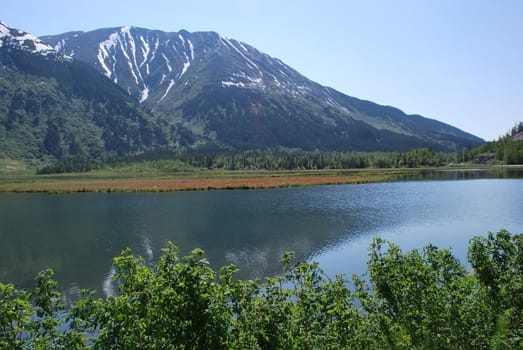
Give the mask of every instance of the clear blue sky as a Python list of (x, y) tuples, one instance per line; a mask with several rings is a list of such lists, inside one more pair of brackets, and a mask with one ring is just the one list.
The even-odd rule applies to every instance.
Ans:
[(127, 1), (95, 0), (87, 1), (36, 0), (32, 1), (6, 1), (2, 7), (0, 18), (9, 25), (37, 35), (56, 34), (71, 31), (130, 25), (163, 30), (215, 31), (221, 34), (247, 43), (272, 56), (279, 58), (311, 79), (350, 95), (397, 107), (410, 114), (419, 114), (448, 123), (488, 140), (495, 139), (523, 119), (523, 0), (382, 0), (220, 0), (181, 1), (169, 0)]

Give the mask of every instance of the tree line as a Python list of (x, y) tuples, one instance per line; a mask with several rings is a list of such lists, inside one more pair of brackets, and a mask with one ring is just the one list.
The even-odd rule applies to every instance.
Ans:
[(92, 291), (84, 291), (81, 298), (66, 308), (51, 270), (45, 270), (36, 276), (36, 288), (32, 292), (20, 290), (10, 284), (0, 284), (0, 349), (476, 349), (522, 349), (523, 342), (523, 235), (513, 235), (503, 230), (471, 239), (468, 253), (469, 269), (461, 263), (448, 251), (429, 245), (420, 250), (403, 252), (397, 245), (376, 238), (370, 246), (367, 274), (346, 279), (343, 275), (326, 276), (317, 263), (294, 262), (292, 253), (283, 254), (281, 275), (263, 280), (240, 280), (235, 278), (236, 266), (230, 265), (217, 270), (211, 268), (202, 251), (198, 249), (183, 257), (174, 245), (169, 244), (160, 259), (152, 265), (127, 249), (114, 259), (119, 294), (105, 298), (95, 298)]
[[(103, 168), (136, 167), (158, 168), (157, 170), (174, 172), (181, 169), (258, 170), (310, 170), (333, 169), (390, 168), (412, 168), (444, 166), (463, 163), (498, 164), (523, 164), (523, 141), (519, 135), (523, 132), (523, 122), (520, 122), (496, 141), (488, 142), (478, 147), (455, 153), (435, 152), (428, 147), (418, 148), (405, 152), (342, 152), (308, 151), (289, 149), (280, 149), (232, 151), (211, 145), (202, 146), (195, 149), (170, 150), (161, 148), (156, 150), (130, 155), (97, 159), (83, 155), (68, 155), (53, 163), (38, 169), (37, 174), (84, 172)], [(47, 143), (52, 146), (52, 138), (45, 138)]]
[(474, 149), (464, 151), (462, 157), (463, 161), (481, 162), (487, 160), (494, 163), (511, 165), (518, 164), (523, 164), (523, 137), (519, 135), (523, 132), (523, 122), (519, 122), (504, 135), (500, 137), (495, 141), (488, 142)]
[(448, 161), (449, 155), (442, 153), (436, 153), (428, 148), (419, 148), (404, 153), (394, 152), (323, 152), (319, 151), (313, 152), (281, 150), (257, 151), (247, 151), (239, 153), (227, 153), (207, 154), (189, 153), (182, 155), (180, 159), (190, 165), (201, 168), (235, 170), (310, 170), (333, 169), (380, 168), (439, 166)]
[(188, 151), (182, 152), (162, 151), (150, 152), (132, 156), (121, 157), (112, 160), (98, 161), (80, 157), (67, 157), (56, 163), (38, 169), (38, 174), (76, 172), (83, 172), (101, 168), (122, 167), (131, 165), (138, 166), (157, 167), (168, 171), (170, 166), (172, 171), (179, 169), (191, 169), (248, 170), (307, 170), (340, 169), (383, 168), (403, 168), (430, 167), (446, 165), (456, 161), (456, 154), (436, 153), (429, 148), (419, 148), (404, 153), (394, 152), (326, 152), (318, 151), (310, 152), (295, 150), (254, 150), (239, 152), (211, 151)]

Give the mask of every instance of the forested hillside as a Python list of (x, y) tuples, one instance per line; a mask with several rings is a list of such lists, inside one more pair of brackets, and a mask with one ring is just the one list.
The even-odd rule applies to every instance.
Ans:
[(100, 158), (112, 155), (122, 155), (144, 150), (167, 143), (165, 136), (149, 115), (140, 109), (137, 103), (107, 79), (99, 75), (86, 65), (79, 62), (55, 62), (23, 52), (8, 52), (0, 47), (0, 60), (2, 64), (0, 72), (0, 156), (27, 159), (58, 159), (68, 156), (92, 158)]
[(511, 165), (519, 164), (523, 164), (523, 122), (519, 122), (504, 135), (495, 141), (488, 142), (476, 148), (467, 151), (463, 153), (463, 160), (478, 163), (495, 163)]
[[(76, 61), (53, 51), (49, 48), (39, 51), (31, 50), (35, 47), (44, 46), (36, 39), (15, 40), (19, 37), (29, 37), (24, 32), (10, 29), (11, 35), (4, 35), (1, 39), (3, 43), (0, 47), (0, 158), (7, 157), (32, 161), (42, 161), (60, 159), (69, 156), (78, 158), (99, 159), (106, 157), (133, 153), (162, 146), (168, 142), (162, 130), (148, 113), (141, 109), (138, 103), (117, 86), (84, 63)], [(2, 31), (6, 28), (2, 23)]]

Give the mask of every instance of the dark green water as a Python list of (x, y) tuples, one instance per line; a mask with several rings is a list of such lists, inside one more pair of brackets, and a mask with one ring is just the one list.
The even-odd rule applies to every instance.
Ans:
[(429, 242), (444, 248), (451, 247), (457, 256), (464, 259), (469, 238), (504, 228), (514, 233), (523, 233), (523, 179), (491, 179), (455, 180), (454, 175), (446, 174), (447, 180), (405, 181), (375, 184), (328, 186), (253, 191), (230, 191), (118, 194), (27, 195), (13, 194), (0, 195), (0, 281), (14, 283), (22, 287), (32, 287), (35, 274), (46, 267), (53, 268), (62, 287), (72, 297), (82, 288), (92, 288), (108, 294), (113, 286), (107, 281), (112, 272), (111, 260), (127, 246), (150, 261), (155, 261), (168, 241), (175, 242), (184, 254), (197, 247), (205, 249), (212, 265), (216, 267), (233, 262), (241, 269), (240, 278), (276, 274), (279, 270), (279, 260), (284, 250), (295, 250), (299, 258), (317, 260), (328, 273), (361, 273), (365, 268), (368, 244), (374, 236), (384, 237), (407, 249), (421, 247)]

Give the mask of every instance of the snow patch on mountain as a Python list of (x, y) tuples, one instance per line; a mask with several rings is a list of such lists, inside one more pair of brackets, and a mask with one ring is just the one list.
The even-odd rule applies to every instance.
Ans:
[(178, 38), (182, 41), (182, 45), (185, 46), (185, 39), (181, 33), (179, 35), (178, 33)]
[(1, 21), (0, 22), (0, 38), (2, 38), (10, 34), (10, 30), (6, 24)]
[(240, 42), (239, 43), (240, 47), (246, 52), (248, 53), (248, 49)]
[(152, 50), (152, 55), (150, 61), (150, 62), (154, 61), (154, 60), (156, 57), (156, 53), (158, 52), (158, 48), (160, 44), (159, 38), (157, 37), (155, 42), (153, 52)]
[[(133, 37), (130, 31), (130, 27), (122, 27), (121, 32), (126, 38), (128, 40), (120, 41), (120, 43), (124, 42), (125, 44), (130, 46), (130, 54), (132, 55), (132, 59), (128, 54), (126, 49), (122, 50), (122, 51), (127, 59), (129, 67), (133, 76), (135, 79), (137, 85), (140, 85), (140, 82), (144, 82), (136, 60), (136, 45)], [(136, 72), (135, 70), (136, 67)]]
[(174, 86), (175, 82), (172, 78), (165, 92), (158, 102), (159, 103), (166, 97), (173, 86)]
[[(111, 78), (113, 72), (106, 66), (105, 60), (110, 56), (109, 52), (113, 50), (114, 47), (116, 47), (119, 38), (118, 33), (112, 33), (107, 40), (103, 41), (99, 44), (99, 48), (97, 56), (100, 65), (104, 71), (104, 73), (107, 77)], [(113, 52), (112, 58), (113, 62), (116, 62), (116, 58)]]
[(24, 31), (12, 28), (0, 20), (0, 47), (5, 45), (17, 48), (17, 49), (45, 56), (51, 55), (61, 60), (72, 60), (69, 56), (59, 54), (55, 48), (43, 42), (38, 38)]
[[(148, 60), (151, 50), (151, 45), (141, 36), (134, 38), (132, 31), (132, 27), (125, 26), (115, 32), (110, 34), (107, 39), (103, 41), (98, 45), (97, 62), (101, 68), (105, 76), (112, 78), (115, 83), (118, 83), (117, 74), (117, 61), (118, 54), (123, 55), (124, 60), (124, 64), (128, 66), (129, 71), (136, 85), (140, 90), (140, 94), (138, 98), (141, 103), (149, 97), (149, 89), (144, 80), (141, 69), (145, 66), (145, 74), (150, 75), (150, 70)], [(140, 58), (140, 63), (137, 62)]]
[(245, 84), (241, 82), (223, 81), (221, 82), (222, 86), (227, 87), (236, 86), (234, 87), (239, 87), (243, 88), (247, 86)]
[(148, 56), (150, 52), (150, 47), (148, 42), (144, 40), (143, 36), (140, 36), (140, 40), (142, 44), (142, 49), (141, 47), (143, 59), (140, 65), (140, 68), (147, 62)]
[(251, 68), (256, 69), (261, 77), (263, 74), (258, 66), (251, 60), (244, 55), (230, 40), (220, 35), (220, 39), (224, 44), (225, 45), (230, 47), (231, 48), (243, 57), (247, 62), (247, 64), (251, 66)]
[[(182, 48), (183, 46), (184, 50), (187, 44), (189, 47), (190, 52), (190, 56), (191, 60), (194, 60), (194, 48), (193, 44), (190, 39), (187, 38), (187, 41), (185, 38), (180, 32), (178, 35), (178, 37), (182, 43)], [(187, 56), (184, 51), (185, 56), (187, 57)]]
[(183, 75), (187, 70), (190, 67), (191, 63), (189, 59), (189, 58), (185, 52), (183, 52), (184, 56), (185, 56), (186, 60), (183, 65), (182, 70), (179, 76), (179, 77), (183, 76)]
[(147, 86), (145, 86), (141, 93), (141, 95), (139, 101), (141, 103), (143, 103), (146, 99), (147, 101), (147, 99), (149, 95), (149, 90)]
[(230, 87), (232, 86), (244, 88), (254, 88), (265, 89), (266, 87), (261, 77), (253, 78), (248, 74), (242, 71), (231, 74), (228, 80), (221, 81), (221, 85), (224, 87)]
[(336, 99), (328, 88), (324, 87), (323, 90), (324, 96), (325, 94), (325, 99), (326, 103), (333, 107), (338, 109), (350, 115), (350, 111), (336, 100)]
[(139, 85), (139, 80), (137, 74), (135, 73), (133, 65), (130, 57), (127, 52), (123, 47), (122, 49), (122, 53), (126, 59), (127, 64), (129, 67), (130, 72), (132, 75), (135, 81), (136, 85)]
[(188, 40), (188, 42), (190, 49), (191, 60), (194, 60), (194, 47), (192, 42), (190, 41), (192, 40)]
[(169, 72), (173, 72), (171, 71), (173, 70), (169, 60), (163, 52), (162, 54), (161, 54), (165, 61), (167, 68)]

